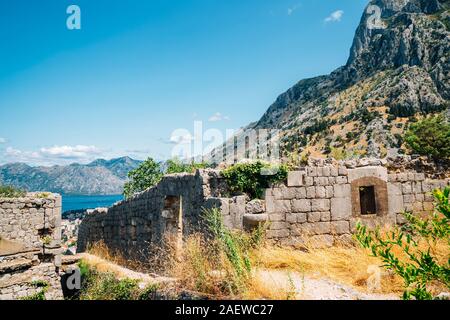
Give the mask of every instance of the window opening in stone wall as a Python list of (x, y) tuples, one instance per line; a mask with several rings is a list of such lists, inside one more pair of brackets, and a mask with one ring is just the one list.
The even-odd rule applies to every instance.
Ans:
[(359, 188), (361, 212), (362, 215), (367, 215), (376, 214), (376, 207), (375, 190), (374, 186), (365, 186)]

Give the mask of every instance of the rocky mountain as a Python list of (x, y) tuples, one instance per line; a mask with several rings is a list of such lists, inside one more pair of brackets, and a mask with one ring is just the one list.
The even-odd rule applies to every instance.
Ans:
[(6, 164), (0, 167), (0, 184), (11, 185), (30, 191), (47, 191), (65, 194), (121, 194), (129, 171), (134, 169), (142, 162), (126, 157), (109, 160), (98, 159), (86, 165), (76, 164), (65, 166), (39, 167), (34, 167), (21, 163)]
[(250, 125), (245, 129), (278, 129), (282, 139), (282, 148), (285, 156), (297, 153), (322, 157), (330, 155), (334, 157), (371, 156), (382, 157), (406, 152), (403, 142), (403, 134), (409, 123), (431, 113), (444, 112), (450, 116), (450, 84), (449, 80), (450, 64), (450, 0), (371, 0), (364, 12), (356, 32), (347, 63), (328, 75), (302, 80), (278, 97), (259, 121)]

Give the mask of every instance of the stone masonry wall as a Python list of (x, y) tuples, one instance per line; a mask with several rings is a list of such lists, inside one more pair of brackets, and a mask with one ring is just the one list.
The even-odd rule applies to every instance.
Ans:
[(59, 275), (59, 267), (61, 263), (61, 254), (60, 243), (61, 233), (60, 229), (61, 213), (61, 199), (60, 195), (31, 193), (23, 198), (0, 198), (0, 300), (18, 299), (41, 291), (31, 283), (38, 280), (47, 282), (49, 289), (46, 295), (47, 299), (57, 299), (62, 298), (62, 293)]
[(231, 198), (219, 171), (209, 170), (200, 170), (195, 174), (183, 174), (167, 176), (155, 187), (108, 209), (100, 209), (88, 214), (81, 224), (78, 239), (78, 251), (84, 251), (91, 244), (101, 240), (110, 248), (118, 250), (125, 255), (148, 261), (149, 249), (153, 244), (159, 244), (169, 236), (174, 237), (181, 247), (183, 238), (194, 232), (202, 230), (200, 217), (203, 208), (217, 208), (221, 210), (225, 224), (228, 228), (251, 230), (261, 223), (269, 222), (267, 237), (273, 241), (283, 245), (301, 246), (308, 242), (331, 246), (337, 241), (348, 241), (358, 220), (370, 226), (400, 224), (404, 223), (400, 213), (407, 210), (417, 213), (431, 212), (433, 208), (432, 190), (449, 185), (449, 178), (433, 179), (425, 173), (412, 170), (402, 170), (388, 171), (389, 166), (385, 162), (378, 160), (354, 162), (323, 162), (300, 168), (296, 171), (289, 172), (286, 183), (274, 186), (266, 190), (264, 199), (250, 201), (246, 195), (236, 195)]
[[(282, 244), (291, 245), (304, 245), (305, 241), (330, 245), (337, 241), (347, 241), (354, 230), (357, 220), (371, 227), (404, 223), (403, 217), (400, 213), (404, 211), (411, 211), (418, 214), (433, 212), (433, 198), (430, 191), (449, 185), (450, 179), (429, 179), (425, 174), (412, 171), (395, 173), (389, 173), (386, 167), (379, 165), (367, 165), (360, 167), (348, 166), (341, 164), (306, 167), (299, 171), (289, 172), (287, 185), (274, 186), (266, 191), (265, 200), (266, 212), (257, 214), (245, 213), (243, 221), (245, 227), (255, 225), (255, 221), (269, 221), (270, 225), (266, 236)], [(369, 187), (374, 187), (375, 203), (376, 211), (371, 214), (361, 214), (360, 191)]]
[(203, 208), (213, 208), (217, 202), (207, 200), (212, 196), (219, 196), (221, 185), (217, 172), (210, 170), (199, 170), (194, 174), (177, 174), (165, 176), (158, 185), (139, 194), (130, 199), (121, 202), (107, 209), (98, 209), (86, 215), (79, 227), (77, 251), (81, 253), (97, 242), (102, 241), (112, 250), (120, 253), (126, 257), (131, 257), (143, 261), (148, 261), (148, 256), (153, 245), (159, 245), (169, 238), (177, 242), (181, 241), (187, 235), (200, 230), (200, 218)]

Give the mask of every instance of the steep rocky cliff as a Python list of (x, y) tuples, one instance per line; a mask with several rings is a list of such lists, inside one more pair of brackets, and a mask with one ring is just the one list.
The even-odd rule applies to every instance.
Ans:
[(296, 151), (318, 156), (337, 153), (341, 156), (378, 156), (393, 155), (405, 152), (402, 136), (409, 123), (430, 113), (445, 112), (449, 114), (450, 83), (449, 79), (450, 65), (450, 0), (373, 0), (368, 5), (357, 28), (347, 64), (328, 75), (302, 80), (280, 96), (257, 123), (250, 125), (248, 129), (271, 128), (279, 129), (282, 137), (282, 148), (286, 154)]

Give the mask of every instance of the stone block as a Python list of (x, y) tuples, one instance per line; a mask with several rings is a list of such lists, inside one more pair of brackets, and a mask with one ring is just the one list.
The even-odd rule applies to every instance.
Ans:
[(314, 185), (317, 186), (324, 186), (329, 185), (329, 181), (328, 177), (315, 177), (314, 180)]
[(279, 222), (280, 221), (285, 221), (286, 219), (286, 214), (284, 213), (272, 213), (268, 215), (269, 221)]
[(286, 213), (291, 212), (291, 201), (289, 200), (273, 200), (273, 207), (269, 207), (266, 199), (266, 204), (267, 212), (270, 213)]
[(339, 176), (335, 178), (335, 183), (338, 184), (346, 184), (348, 183), (348, 179), (347, 176)]
[(312, 187), (307, 187), (306, 190), (306, 197), (310, 199), (316, 198), (316, 191), (315, 187), (311, 186)]
[(307, 167), (306, 170), (307, 170), (306, 173), (307, 171), (307, 176), (312, 177), (317, 177), (318, 173), (317, 172), (317, 167)]
[(266, 214), (247, 214), (243, 216), (243, 222), (244, 228), (246, 228), (248, 230), (258, 226), (258, 225), (263, 224), (268, 221), (268, 215)]
[(312, 177), (306, 176), (304, 179), (304, 185), (307, 186), (312, 186), (314, 183), (314, 178)]
[(350, 233), (350, 226), (349, 221), (334, 221), (332, 222), (331, 223), (331, 232), (334, 234), (338, 234), (338, 235)]
[(330, 211), (325, 211), (327, 212), (321, 212), (321, 217), (320, 221), (326, 222), (331, 221), (331, 215)]
[(282, 229), (280, 230), (267, 230), (266, 233), (267, 238), (271, 239), (276, 238), (284, 238), (289, 237), (290, 232), (289, 231), (288, 229)]
[(404, 206), (403, 197), (402, 195), (388, 194), (388, 213), (391, 214), (395, 214), (404, 211)]
[(388, 177), (387, 168), (379, 166), (368, 166), (366, 167), (361, 167), (353, 169), (349, 169), (348, 172), (348, 179), (349, 183), (350, 183), (358, 179), (366, 177), (374, 177), (382, 180), (387, 182), (388, 181)]
[(337, 185), (334, 185), (334, 191), (333, 191), (335, 199), (336, 198), (342, 198), (351, 197), (351, 185), (349, 184), (341, 184)]
[(321, 198), (326, 198), (326, 188), (323, 186), (317, 186), (315, 187), (316, 191), (316, 197)]
[(318, 211), (320, 212), (325, 211), (329, 211), (330, 209), (330, 200), (328, 199), (312, 199), (311, 202), (311, 211)]
[(391, 195), (402, 195), (402, 187), (401, 183), (388, 183), (387, 186), (388, 190), (388, 194)]
[(352, 208), (351, 199), (350, 197), (346, 197), (344, 198), (332, 198), (331, 201), (331, 219), (332, 221), (343, 220), (349, 220), (352, 214)]
[(304, 184), (304, 177), (306, 173), (303, 171), (290, 171), (292, 172), (288, 172), (288, 181), (287, 183), (288, 187), (294, 187), (303, 186)]
[(339, 176), (347, 176), (348, 174), (348, 169), (344, 166), (339, 166), (338, 171)]
[(298, 199), (305, 199), (307, 194), (306, 189), (306, 187), (299, 187), (294, 189), (296, 194), (295, 198)]
[(296, 213), (297, 219), (297, 223), (303, 223), (307, 222), (307, 213), (303, 212), (299, 212), (301, 213)]
[(312, 223), (312, 225), (311, 227), (314, 234), (329, 234), (331, 231), (331, 223), (329, 222), (315, 222), (317, 223)]
[(305, 199), (301, 199), (299, 200), (293, 200), (292, 203), (292, 207), (293, 211), (297, 213), (300, 212), (310, 212), (311, 210), (311, 200)]
[(332, 198), (334, 195), (334, 190), (333, 186), (326, 186), (325, 189), (326, 190), (325, 193), (325, 197), (328, 198)]
[(312, 223), (321, 221), (321, 212), (309, 212), (308, 215), (308, 222), (311, 222)]

